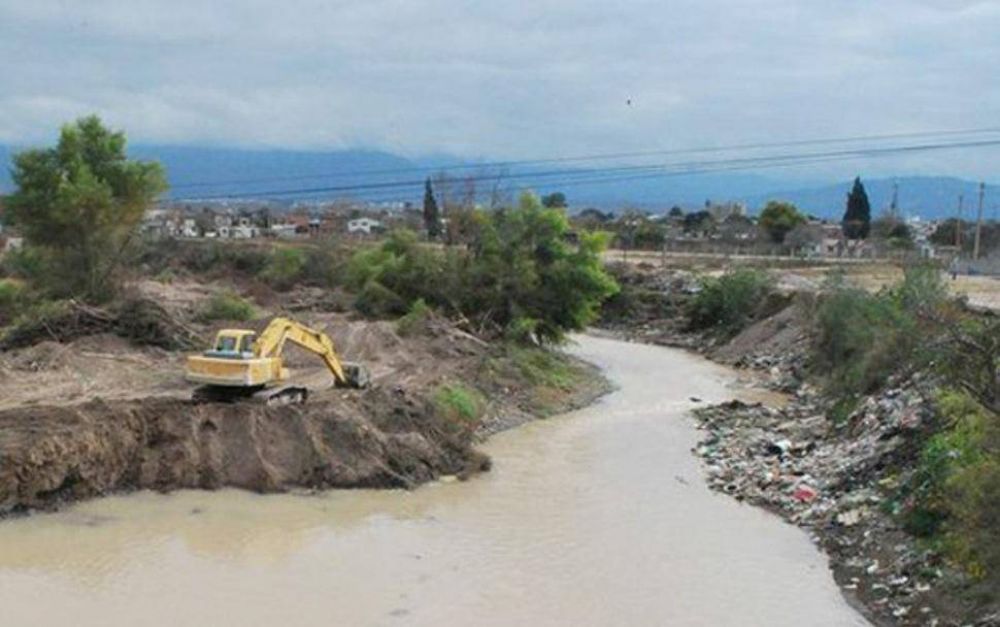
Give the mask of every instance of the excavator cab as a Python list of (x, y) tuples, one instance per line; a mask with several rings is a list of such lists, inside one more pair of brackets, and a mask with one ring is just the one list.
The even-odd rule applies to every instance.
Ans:
[(218, 332), (213, 348), (204, 352), (205, 356), (225, 358), (237, 358), (248, 359), (254, 357), (254, 345), (257, 336), (253, 331), (234, 329), (223, 329)]

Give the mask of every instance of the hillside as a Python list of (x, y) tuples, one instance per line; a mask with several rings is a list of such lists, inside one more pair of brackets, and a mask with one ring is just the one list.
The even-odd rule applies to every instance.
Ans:
[[(129, 154), (142, 159), (159, 159), (167, 169), (173, 198), (199, 198), (238, 193), (244, 198), (267, 192), (379, 184), (409, 180), (418, 184), (402, 189), (371, 189), (352, 193), (357, 198), (373, 200), (401, 199), (419, 202), (423, 193), (418, 182), (427, 174), (451, 165), (476, 163), (445, 155), (411, 158), (375, 150), (346, 150), (322, 152), (150, 145), (134, 145)], [(565, 190), (574, 209), (592, 206), (613, 210), (629, 205), (660, 212), (676, 204), (688, 209), (700, 207), (707, 200), (718, 202), (745, 201), (752, 210), (759, 210), (769, 199), (787, 199), (809, 213), (826, 218), (840, 218), (850, 181), (818, 186), (801, 187), (789, 179), (775, 179), (751, 173), (721, 173), (610, 181), (574, 183), (572, 175), (534, 178), (530, 174), (562, 168), (550, 166), (506, 168), (506, 187), (513, 192), (528, 186), (541, 193)], [(904, 214), (933, 220), (953, 216), (959, 192), (965, 194), (967, 211), (973, 211), (979, 183), (941, 175), (864, 180), (876, 215), (890, 207), (893, 181), (899, 184), (899, 207)], [(349, 197), (352, 191), (333, 191), (278, 195), (286, 200)], [(0, 168), (0, 191), (11, 190), (8, 167)], [(0, 163), (8, 164), (14, 149), (0, 144)], [(995, 215), (997, 200), (987, 202), (987, 218)], [(456, 177), (467, 173), (482, 174), (480, 169), (457, 170)], [(489, 184), (480, 184), (481, 193)]]
[[(918, 216), (925, 219), (940, 219), (955, 216), (958, 194), (964, 194), (965, 217), (971, 216), (978, 198), (978, 182), (949, 177), (900, 177), (863, 180), (874, 212), (877, 215), (890, 208), (894, 182), (898, 184), (898, 206), (903, 215)], [(846, 195), (851, 186), (851, 180), (819, 187), (771, 192), (752, 197), (748, 204), (755, 209), (761, 207), (770, 199), (779, 199), (791, 201), (805, 211), (821, 217), (839, 219), (843, 213)], [(998, 200), (994, 198), (991, 204), (988, 198), (986, 214), (989, 218)]]

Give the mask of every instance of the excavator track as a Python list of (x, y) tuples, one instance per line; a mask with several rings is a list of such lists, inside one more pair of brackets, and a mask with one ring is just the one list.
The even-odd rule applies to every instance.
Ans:
[(197, 403), (244, 403), (257, 405), (276, 406), (304, 404), (308, 398), (308, 389), (304, 387), (291, 385), (275, 387), (256, 387), (242, 388), (238, 387), (205, 385), (197, 388), (193, 391), (192, 400)]

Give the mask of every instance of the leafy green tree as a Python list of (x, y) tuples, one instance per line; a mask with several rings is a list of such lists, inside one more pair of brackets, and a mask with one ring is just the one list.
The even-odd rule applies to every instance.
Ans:
[(595, 319), (601, 302), (619, 289), (616, 283), (605, 271), (600, 255), (607, 242), (603, 233), (578, 233), (578, 245), (572, 246), (565, 240), (570, 226), (563, 212), (543, 207), (536, 195), (527, 192), (521, 195), (518, 207), (493, 214), (484, 226), (473, 248), (473, 259), (468, 269), (463, 309), (502, 329), (529, 329), (540, 341), (560, 341), (566, 331), (580, 330)]
[(556, 192), (543, 196), (541, 201), (544, 207), (549, 208), (563, 208), (567, 207), (567, 200), (565, 194), (561, 192)]
[(39, 249), (45, 258), (44, 279), (50, 291), (62, 296), (78, 296), (93, 300), (106, 299), (113, 294), (119, 283), (118, 273), (146, 210), (159, 194), (167, 189), (164, 171), (159, 163), (131, 160), (126, 157), (124, 132), (108, 130), (96, 116), (88, 116), (63, 126), (57, 147), (24, 151), (14, 157), (13, 179), (17, 189), (8, 199), (9, 213), (23, 233), (29, 246)]
[(692, 212), (685, 215), (683, 219), (684, 231), (690, 233), (707, 233), (715, 229), (715, 219), (709, 211), (701, 210), (696, 212)]
[(359, 292), (357, 308), (370, 315), (405, 314), (419, 298), (425, 303), (465, 317), (479, 332), (496, 332), (518, 339), (533, 337), (544, 342), (557, 342), (569, 331), (580, 330), (595, 319), (601, 302), (619, 289), (616, 283), (605, 271), (600, 254), (606, 244), (606, 234), (581, 232), (575, 245), (568, 243), (569, 223), (563, 211), (543, 207), (537, 196), (529, 193), (522, 196), (519, 206), (494, 212), (474, 211), (478, 223), (467, 249), (450, 248), (446, 251), (420, 245), (413, 233), (395, 230), (383, 244), (354, 253), (348, 268), (348, 285)]
[(871, 224), (871, 211), (868, 197), (860, 178), (856, 177), (851, 191), (848, 195), (846, 208), (842, 224), (842, 229), (846, 238), (854, 240), (867, 238), (870, 232)]
[(685, 214), (683, 210), (680, 206), (675, 205), (668, 211), (668, 216), (672, 218), (683, 218)]
[(904, 222), (891, 216), (883, 216), (872, 223), (871, 229), (874, 237), (885, 241), (891, 246), (895, 248), (911, 248), (915, 245), (912, 231), (908, 225)]
[(769, 201), (761, 213), (759, 219), (759, 224), (768, 234), (773, 242), (782, 243), (789, 232), (797, 226), (806, 222), (806, 217), (798, 211), (796, 207), (791, 203), (779, 201)]
[(440, 214), (435, 196), (433, 190), (430, 177), (425, 180), (425, 191), (423, 205), (423, 214), (424, 226), (430, 239), (435, 239), (439, 236), (441, 231)]

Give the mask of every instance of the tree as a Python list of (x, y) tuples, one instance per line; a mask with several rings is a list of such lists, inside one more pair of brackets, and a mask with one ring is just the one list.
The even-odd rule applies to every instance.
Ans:
[(578, 233), (578, 245), (572, 247), (566, 239), (570, 224), (563, 212), (543, 207), (537, 195), (527, 192), (521, 195), (518, 207), (492, 214), (486, 219), (477, 241), (472, 247), (473, 258), (464, 270), (463, 309), (471, 316), (478, 316), (484, 324), (491, 323), (516, 335), (532, 334), (542, 341), (559, 342), (567, 331), (580, 330), (593, 321), (603, 300), (618, 291), (618, 285), (605, 271), (600, 254), (607, 242), (604, 233)]
[(561, 192), (556, 192), (543, 196), (541, 200), (543, 206), (547, 208), (563, 208), (567, 207), (567, 200), (565, 194)]
[(675, 205), (670, 209), (668, 213), (669, 217), (674, 218), (684, 218), (684, 213), (683, 209), (679, 206)]
[(781, 201), (769, 201), (760, 214), (759, 223), (760, 227), (766, 231), (773, 242), (781, 244), (789, 232), (797, 226), (806, 222), (805, 216), (799, 212), (793, 204)]
[(874, 236), (884, 241), (894, 248), (912, 248), (914, 244), (914, 239), (912, 229), (904, 222), (890, 215), (885, 215), (872, 222), (871, 229)]
[(92, 300), (109, 298), (120, 284), (118, 272), (145, 212), (158, 195), (167, 189), (164, 171), (160, 163), (132, 160), (126, 157), (126, 140), (124, 132), (108, 130), (97, 116), (88, 116), (62, 127), (57, 147), (24, 151), (14, 157), (13, 179), (17, 189), (9, 199), (10, 213), (23, 233), (29, 246), (37, 248), (45, 260), (44, 280), (48, 289), (58, 296), (76, 296)]
[(690, 233), (700, 233), (705, 234), (712, 231), (715, 227), (715, 219), (709, 211), (701, 210), (702, 211), (692, 212), (685, 215), (683, 221), (684, 227), (684, 231)]
[(557, 342), (569, 331), (580, 330), (595, 319), (602, 301), (619, 290), (617, 284), (607, 273), (600, 255), (607, 241), (606, 233), (578, 233), (576, 245), (568, 242), (569, 222), (563, 211), (543, 207), (537, 195), (524, 193), (517, 207), (492, 212), (474, 210), (479, 226), (468, 249), (441, 249), (419, 245), (414, 234), (395, 230), (380, 246), (359, 250), (352, 258), (347, 271), (348, 285), (359, 291), (357, 307), (367, 314), (378, 315), (406, 313), (419, 298), (430, 305), (462, 314), (477, 331), (502, 333), (514, 339), (534, 338), (542, 342)]
[(423, 214), (424, 226), (430, 239), (436, 239), (440, 234), (441, 227), (438, 207), (432, 187), (430, 176), (425, 180), (425, 191), (423, 205)]
[(842, 224), (843, 232), (846, 238), (851, 240), (866, 239), (869, 235), (871, 224), (871, 211), (868, 197), (860, 178), (856, 177), (851, 191), (848, 195), (846, 208)]

